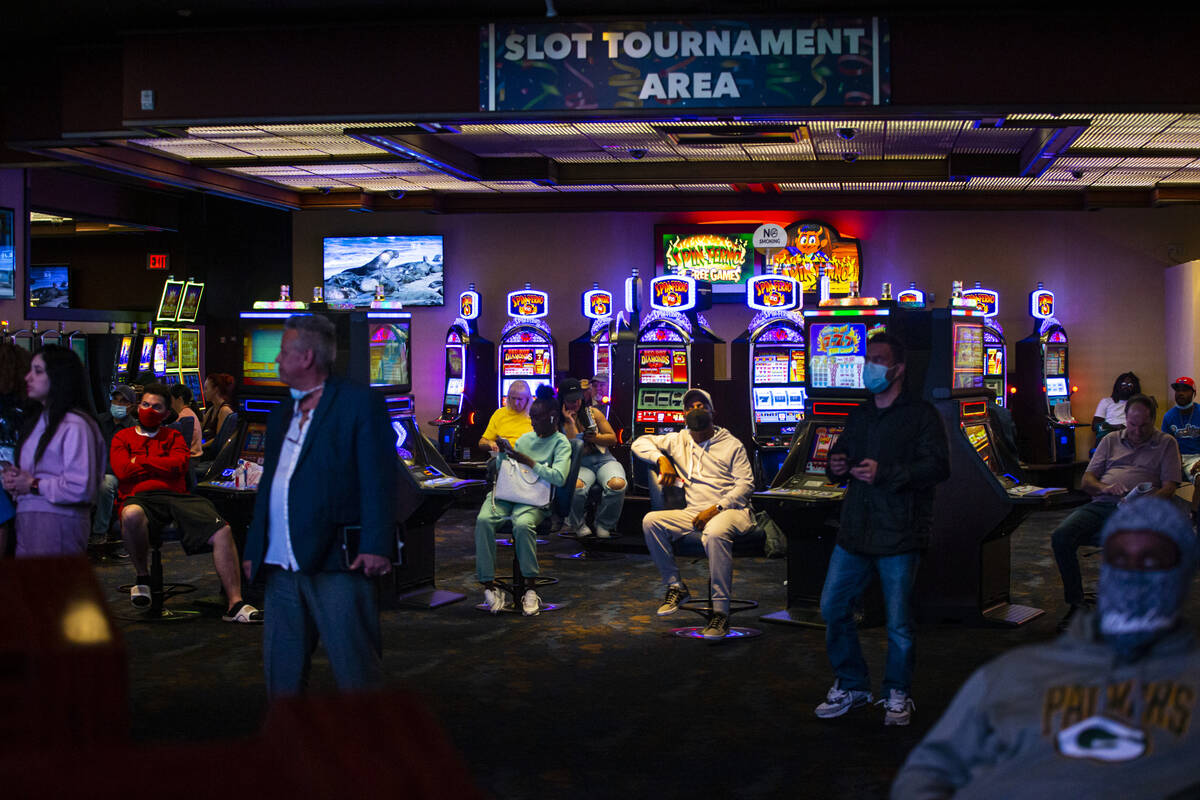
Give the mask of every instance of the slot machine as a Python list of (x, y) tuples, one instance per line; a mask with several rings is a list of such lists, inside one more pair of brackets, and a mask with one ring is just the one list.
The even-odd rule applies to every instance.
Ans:
[(57, 329), (52, 329), (42, 332), (37, 343), (39, 349), (47, 345), (64, 346), (64, 325), (60, 322)]
[(739, 385), (742, 377), (748, 378), (748, 391), (739, 392), (736, 415), (730, 422), (730, 428), (749, 426), (748, 452), (752, 453), (755, 472), (759, 485), (770, 485), (788, 453), (792, 437), (804, 416), (805, 394), (805, 348), (803, 315), (796, 310), (801, 305), (802, 289), (795, 277), (772, 274), (755, 276), (747, 283), (747, 306), (757, 312), (744, 332), (731, 343), (731, 374)]
[(412, 395), (411, 313), (399, 311), (368, 310), (351, 312), (349, 316), (349, 348), (347, 376), (352, 380), (364, 383), (382, 394), (390, 414), (413, 416), (415, 406)]
[(200, 377), (203, 370), (203, 327), (194, 324), (197, 317), (200, 300), (203, 294), (204, 284), (190, 279), (186, 281), (169, 276), (165, 281), (156, 316), (156, 332), (162, 343), (162, 379), (166, 385), (183, 384), (191, 389), (194, 401), (201, 406), (205, 405)]
[(437, 428), (438, 452), (449, 463), (472, 462), (476, 447), (488, 420), (495, 409), (492, 392), (496, 380), (494, 345), (479, 334), (477, 321), (480, 309), (480, 298), (472, 283), (459, 297), (460, 313), (448, 330), (445, 339), (445, 364), (442, 411), (439, 418), (428, 423)]
[[(711, 392), (714, 386), (713, 371), (714, 345), (721, 342), (698, 312), (711, 307), (711, 285), (683, 275), (663, 275), (650, 281), (650, 311), (639, 330), (636, 343), (635, 407), (633, 438), (645, 434), (663, 434), (681, 430), (684, 424), (682, 397), (689, 388), (703, 388)], [(645, 469), (634, 469), (634, 484), (645, 487), (649, 478)]]
[(1055, 295), (1040, 282), (1030, 297), (1030, 312), (1036, 327), (1031, 335), (1017, 342), (1015, 348), (1015, 392), (1011, 397), (1011, 409), (1017, 430), (1017, 439), (1022, 460), (1031, 464), (1066, 464), (1075, 460), (1075, 428), (1078, 423), (1072, 413), (1070, 400), (1073, 390), (1069, 376), (1069, 343), (1065, 329), (1055, 316)]
[(600, 289), (598, 283), (593, 282), (592, 288), (581, 295), (581, 313), (589, 322), (587, 331), (568, 343), (568, 361), (571, 377), (589, 379), (598, 374), (611, 374), (612, 340), (616, 317), (611, 293)]
[(998, 293), (981, 287), (980, 283), (976, 282), (974, 288), (963, 291), (963, 296), (966, 300), (974, 302), (984, 312), (985, 318), (983, 330), (984, 386), (994, 392), (996, 396), (995, 402), (1002, 407), (1008, 404), (1007, 361), (1006, 342), (1003, 329), (998, 320)]
[(548, 294), (531, 289), (531, 284), (525, 283), (525, 289), (508, 293), (507, 298), (509, 320), (502, 329), (499, 345), (498, 407), (503, 406), (510, 386), (515, 380), (524, 380), (529, 386), (531, 395), (536, 395), (537, 387), (543, 385), (554, 386), (555, 364), (555, 344), (549, 325), (543, 320), (548, 312)]

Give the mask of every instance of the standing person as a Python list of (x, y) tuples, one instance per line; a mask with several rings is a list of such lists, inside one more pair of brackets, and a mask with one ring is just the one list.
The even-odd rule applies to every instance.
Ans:
[(849, 489), (842, 506), (840, 528), (825, 580), (819, 607), (826, 622), (826, 647), (836, 681), (814, 713), (821, 718), (833, 718), (872, 701), (871, 684), (856, 630), (854, 602), (865, 590), (873, 574), (879, 577), (886, 609), (888, 646), (883, 688), (886, 725), (908, 725), (914, 705), (910, 697), (914, 655), (914, 629), (911, 602), (921, 551), (928, 546), (933, 512), (934, 487), (949, 476), (948, 444), (940, 415), (932, 405), (909, 395), (904, 386), (906, 363), (904, 344), (896, 337), (885, 333), (872, 337), (867, 344), (863, 380), (873, 398), (849, 413), (844, 431), (830, 450), (828, 472), (834, 482), (849, 482)]
[[(484, 586), (484, 601), (494, 615), (507, 605), (506, 593), (495, 583), (496, 529), (505, 519), (512, 519), (513, 543), (521, 572), (527, 578), (536, 577), (540, 571), (537, 559), (535, 529), (548, 513), (548, 508), (495, 499), (493, 490), (484, 500), (476, 519), (475, 534), (477, 580)], [(560, 431), (559, 406), (549, 386), (540, 386), (537, 399), (530, 405), (531, 432), (524, 434), (514, 443), (503, 437), (497, 442), (502, 458), (510, 458), (533, 470), (537, 477), (548, 482), (553, 487), (561, 487), (567, 480), (571, 459), (571, 444)], [(522, 613), (526, 616), (538, 615), (542, 606), (540, 596), (530, 587), (521, 598)]]
[(212, 373), (207, 376), (203, 386), (207, 405), (202, 421), (202, 437), (205, 448), (211, 451), (211, 455), (215, 456), (217, 447), (214, 441), (227, 417), (235, 410), (232, 404), (235, 388), (235, 380), (231, 375), (224, 373)]
[(751, 530), (755, 521), (748, 505), (754, 488), (753, 473), (743, 444), (728, 430), (714, 426), (715, 412), (710, 394), (694, 387), (683, 395), (686, 429), (663, 435), (643, 435), (633, 441), (632, 454), (657, 466), (659, 484), (664, 487), (682, 484), (687, 508), (652, 511), (643, 518), (643, 536), (666, 589), (664, 601), (657, 610), (657, 616), (673, 615), (691, 594), (682, 580), (672, 550), (672, 542), (698, 531), (707, 556), (712, 590), (713, 612), (702, 634), (705, 639), (722, 640), (729, 631), (729, 612), (733, 573), (732, 545), (734, 538)]
[(1140, 380), (1132, 371), (1121, 374), (1115, 379), (1111, 395), (1100, 400), (1094, 414), (1092, 425), (1097, 434), (1097, 442), (1110, 432), (1124, 428), (1126, 403), (1133, 395), (1141, 393)]
[(201, 457), (203, 452), (202, 423), (192, 404), (193, 397), (191, 389), (185, 384), (180, 383), (172, 385), (169, 389), (170, 393), (171, 407), (179, 420), (189, 416), (193, 421), (190, 445), (190, 454), (193, 459)]
[(91, 511), (105, 463), (103, 439), (97, 423), (89, 410), (89, 386), (80, 360), (70, 348), (47, 344), (32, 360), (26, 382), (28, 398), (41, 406), (41, 412), (27, 420), (16, 448), (16, 465), (5, 468), (0, 479), (5, 489), (17, 497), (16, 524), (16, 556), (80, 555), (86, 552), (91, 523)]
[(493, 413), (478, 444), (480, 448), (488, 451), (492, 454), (499, 452), (497, 440), (502, 437), (511, 442), (517, 441), (521, 436), (532, 431), (530, 416), (531, 393), (527, 382), (519, 379), (511, 384), (507, 393), (505, 405)]
[[(26, 396), (25, 377), (30, 369), (30, 354), (10, 341), (0, 343), (0, 462), (15, 463), (15, 451), (27, 414), (28, 400)], [(16, 542), (12, 535), (15, 506), (13, 499), (6, 493), (0, 493), (0, 558), (12, 555), (10, 549)]]
[(897, 800), (962, 796), (996, 798), (1082, 797), (1087, 798), (1196, 798), (1200, 726), (1194, 723), (1200, 708), (1200, 652), (1194, 631), (1181, 614), (1198, 562), (1196, 537), (1188, 519), (1167, 500), (1147, 498), (1123, 505), (1104, 525), (1098, 611), (1079, 616), (1066, 634), (1054, 641), (1011, 650), (975, 672), (960, 689), (945, 713), (908, 757), (892, 785), (891, 796)]
[(187, 493), (186, 477), (189, 467), (188, 445), (177, 431), (162, 424), (167, 414), (169, 391), (163, 384), (151, 383), (144, 387), (138, 410), (138, 424), (118, 431), (113, 437), (110, 453), (113, 471), (117, 478), (122, 535), (135, 570), (136, 579), (130, 590), (130, 601), (136, 608), (148, 607), (152, 602), (149, 569), (150, 529), (160, 530), (171, 522), (176, 525), (184, 552), (191, 556), (212, 549), (212, 560), (229, 604), (223, 620), (235, 623), (260, 623), (263, 613), (243, 600), (237, 548), (230, 527), (208, 499)]
[[(609, 452), (609, 448), (617, 444), (617, 436), (601, 411), (590, 404), (581, 382), (569, 377), (559, 387), (563, 424), (562, 431), (568, 439), (580, 438), (584, 447), (570, 512), (565, 524), (581, 538), (592, 537), (611, 538), (620, 516), (626, 487), (626, 475), (619, 461)], [(589, 492), (598, 481), (602, 487), (602, 495), (595, 514), (595, 532), (588, 528), (584, 517)]]
[(341, 690), (367, 690), (382, 685), (382, 650), (376, 577), (389, 573), (396, 546), (396, 440), (381, 395), (364, 386), (331, 376), (336, 352), (335, 328), (326, 317), (297, 315), (288, 318), (277, 360), (280, 379), (291, 388), (292, 402), (282, 404), (271, 414), (267, 426), (264, 467), (247, 541), (243, 572), (251, 580), (261, 571), (266, 575), (264, 667), (268, 696), (299, 694), (306, 689), (312, 654), (319, 640), (323, 641), (337, 684)]

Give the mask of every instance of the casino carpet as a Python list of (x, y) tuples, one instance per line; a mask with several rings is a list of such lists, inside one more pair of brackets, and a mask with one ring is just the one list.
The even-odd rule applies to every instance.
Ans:
[[(821, 630), (760, 623), (756, 616), (785, 606), (785, 562), (752, 555), (735, 559), (735, 596), (759, 600), (760, 610), (735, 615), (734, 623), (761, 628), (760, 638), (716, 644), (671, 637), (671, 627), (696, 624), (699, 616), (683, 613), (665, 620), (653, 616), (661, 596), (656, 571), (645, 554), (591, 564), (552, 557), (577, 550), (574, 542), (553, 536), (539, 551), (543, 573), (560, 579), (541, 595), (564, 608), (532, 618), (482, 613), (472, 606), (480, 600), (473, 568), (473, 511), (452, 508), (438, 525), (438, 587), (469, 593), (468, 600), (433, 610), (387, 609), (383, 615), (386, 669), (389, 685), (406, 687), (423, 696), (471, 767), (476, 782), (495, 798), (883, 797), (899, 765), (975, 668), (1011, 647), (1050, 639), (1061, 610), (1059, 581), (1048, 544), (1050, 532), (1067, 511), (1032, 514), (1013, 536), (1013, 601), (1047, 609), (1046, 615), (1019, 629), (924, 625), (918, 629), (913, 724), (907, 728), (884, 728), (879, 706), (857, 710), (838, 720), (820, 721), (811, 713), (831, 683)], [(261, 677), (261, 628), (222, 623), (215, 608), (197, 621), (163, 625), (119, 621), (129, 652), (132, 734), (138, 742), (211, 740), (252, 734), (267, 711)], [(176, 543), (164, 546), (166, 578), (197, 583), (198, 592), (169, 602), (180, 609), (220, 589), (208, 556), (186, 558)], [(114, 588), (132, 578), (128, 565), (105, 561), (95, 566), (101, 584), (112, 592), (114, 613), (129, 615), (129, 603)], [(862, 631), (863, 646), (876, 684), (881, 678), (886, 642), (884, 628)], [(681, 558), (685, 579), (694, 592), (706, 587), (706, 562)], [(313, 677), (314, 691), (333, 689), (327, 662), (318, 650)], [(1085, 580), (1094, 581), (1097, 557), (1084, 558)], [(1189, 617), (1200, 621), (1200, 599), (1192, 592)], [(511, 550), (500, 549), (500, 564), (511, 562)]]

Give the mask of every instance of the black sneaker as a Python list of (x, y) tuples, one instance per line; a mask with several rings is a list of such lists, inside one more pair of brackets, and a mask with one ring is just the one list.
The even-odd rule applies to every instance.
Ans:
[(714, 612), (709, 620), (708, 625), (702, 630), (701, 634), (705, 640), (719, 640), (724, 638), (729, 632), (730, 625), (728, 615), (718, 612)]
[(676, 613), (679, 609), (681, 604), (690, 597), (690, 593), (684, 584), (670, 585), (667, 590), (663, 603), (656, 612), (658, 616), (667, 616)]
[(1069, 607), (1067, 612), (1059, 622), (1056, 628), (1057, 632), (1061, 633), (1066, 631), (1071, 625), (1073, 620), (1077, 615), (1085, 610), (1088, 606), (1081, 604), (1078, 605), (1074, 604)]

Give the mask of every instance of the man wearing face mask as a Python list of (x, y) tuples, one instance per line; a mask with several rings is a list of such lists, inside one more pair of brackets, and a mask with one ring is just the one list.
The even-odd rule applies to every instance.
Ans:
[(1191, 377), (1183, 376), (1171, 384), (1175, 398), (1175, 405), (1164, 414), (1161, 430), (1172, 436), (1177, 440), (1185, 475), (1192, 479), (1200, 470), (1200, 415), (1196, 415), (1195, 392), (1195, 383)]
[(931, 404), (910, 396), (903, 386), (906, 372), (905, 346), (897, 337), (884, 333), (872, 337), (867, 344), (863, 380), (873, 397), (849, 413), (844, 431), (830, 450), (828, 472), (831, 482), (848, 482), (849, 488), (842, 505), (840, 527), (819, 603), (826, 623), (826, 650), (837, 680), (815, 712), (819, 718), (835, 718), (872, 701), (871, 684), (857, 634), (853, 606), (875, 574), (880, 579), (887, 619), (888, 650), (883, 685), (884, 725), (908, 725), (914, 705), (909, 696), (914, 662), (914, 630), (911, 601), (920, 554), (929, 544), (935, 485), (949, 477), (948, 445), (941, 417)]
[(750, 531), (755, 521), (748, 505), (754, 486), (752, 470), (743, 444), (728, 430), (714, 426), (714, 410), (710, 394), (702, 389), (691, 389), (682, 397), (687, 429), (663, 435), (643, 435), (633, 441), (632, 454), (656, 466), (660, 487), (682, 486), (687, 508), (649, 512), (643, 519), (644, 538), (666, 588), (665, 599), (656, 612), (660, 616), (673, 615), (691, 594), (679, 575), (671, 543), (697, 531), (708, 559), (714, 611), (702, 634), (706, 639), (721, 640), (729, 633), (729, 610), (733, 573), (732, 544), (735, 537)]
[(148, 558), (150, 528), (160, 529), (172, 522), (176, 525), (185, 554), (193, 555), (211, 548), (214, 564), (229, 604), (223, 620), (238, 623), (260, 623), (263, 613), (243, 601), (237, 549), (229, 526), (207, 499), (187, 493), (186, 476), (189, 466), (189, 445), (178, 432), (163, 425), (171, 397), (166, 386), (152, 383), (145, 387), (137, 412), (137, 424), (119, 431), (114, 435), (110, 451), (110, 463), (117, 478), (122, 534), (137, 576), (131, 591), (131, 601), (135, 607), (144, 608), (151, 604), (151, 595)]
[(1195, 754), (1200, 751), (1200, 652), (1190, 625), (1180, 617), (1197, 565), (1197, 541), (1188, 519), (1167, 500), (1146, 498), (1122, 505), (1105, 523), (1097, 611), (1077, 616), (1068, 631), (1054, 642), (1023, 647), (1009, 652), (975, 672), (961, 688), (945, 713), (910, 755), (891, 786), (893, 799), (948, 797), (960, 792), (973, 798), (1050, 797), (1054, 795), (1091, 798), (1196, 797), (1200, 787)]
[(1155, 404), (1151, 398), (1138, 394), (1127, 398), (1125, 412), (1125, 428), (1101, 439), (1082, 479), (1080, 488), (1092, 497), (1091, 502), (1074, 510), (1052, 533), (1051, 543), (1062, 581), (1068, 611), (1059, 624), (1059, 631), (1065, 630), (1086, 605), (1080, 568), (1076, 552), (1080, 546), (1098, 546), (1101, 528), (1121, 504), (1139, 495), (1149, 493), (1164, 499), (1172, 498), (1182, 479), (1181, 461), (1176, 440), (1154, 428)]
[[(136, 395), (133, 389), (127, 385), (121, 384), (114, 387), (110, 400), (109, 410), (98, 415), (98, 423), (107, 448), (111, 448), (113, 438), (118, 431), (134, 426), (137, 422), (137, 408)], [(109, 462), (106, 473), (101, 477), (93, 520), (93, 529), (89, 544), (97, 546), (102, 545), (107, 541), (111, 525), (112, 510), (118, 491), (118, 481)]]

